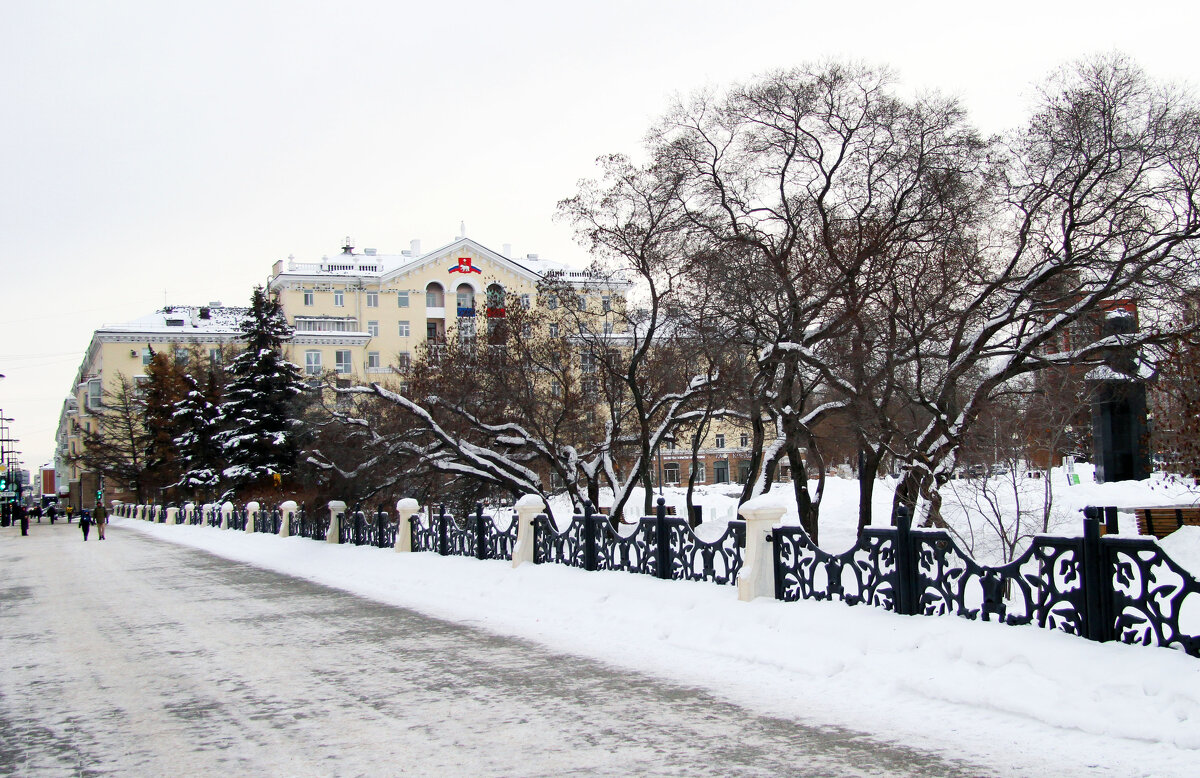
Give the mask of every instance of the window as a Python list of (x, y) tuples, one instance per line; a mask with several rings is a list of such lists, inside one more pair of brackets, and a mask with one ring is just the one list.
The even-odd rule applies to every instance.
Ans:
[(611, 335), (613, 331), (613, 326), (611, 322), (606, 321), (603, 325), (603, 333), (606, 335)]
[(521, 330), (521, 334), (523, 338), (530, 338), (532, 335), (532, 326), (530, 322), (526, 322), (522, 324)]
[(725, 448), (725, 435), (719, 433), (715, 435), (715, 447), (719, 449)]
[(426, 308), (440, 308), (444, 307), (444, 290), (440, 284), (434, 282), (427, 287), (426, 296)]
[(142, 362), (143, 366), (149, 365), (153, 356), (153, 351), (149, 347), (141, 349), (141, 354)]
[(557, 323), (551, 323), (548, 327), (549, 337), (559, 337), (559, 327)]
[(728, 483), (729, 479), (728, 463), (725, 461), (719, 461), (714, 463), (714, 483)]
[(520, 303), (522, 308), (527, 309), (531, 307), (530, 294), (520, 294)]
[(313, 290), (305, 289), (303, 292), (303, 306), (313, 306), (315, 301), (315, 295)]
[(665, 441), (667, 450), (672, 451), (676, 450), (676, 442), (674, 438), (669, 438)]
[(305, 352), (305, 372), (307, 375), (314, 376), (320, 375), (322, 371), (322, 365), (321, 352), (318, 350), (309, 350)]
[(296, 330), (305, 331), (332, 332), (353, 332), (358, 331), (357, 320), (353, 317), (328, 317), (312, 316), (308, 317), (296, 316), (294, 322)]
[(411, 364), (411, 357), (410, 352), (404, 351), (398, 353), (397, 357), (398, 361), (398, 366), (402, 369), (408, 369)]
[(397, 303), (398, 307), (406, 308), (410, 306), (409, 297), (409, 290), (397, 291)]
[(398, 335), (401, 337), (410, 337), (410, 322), (406, 320), (398, 321)]
[(577, 305), (579, 311), (587, 311), (587, 302), (586, 297), (582, 295), (577, 295)]
[(611, 298), (606, 295), (601, 298), (602, 307), (602, 311), (606, 313), (611, 311)]
[(367, 331), (369, 335), (373, 337), (378, 336), (379, 332), (379, 322), (376, 320), (369, 320), (367, 323)]
[(680, 471), (678, 463), (669, 463), (664, 465), (663, 472), (664, 473), (663, 478), (664, 482), (670, 484), (678, 484), (680, 481)]
[(344, 307), (344, 290), (334, 290), (334, 305), (337, 307)]
[(592, 376), (589, 376), (582, 379), (581, 384), (581, 392), (585, 397), (590, 398), (594, 397), (598, 392), (598, 381), (596, 377)]
[(190, 355), (187, 349), (182, 347), (176, 347), (174, 350), (174, 360), (177, 366), (184, 366), (189, 365)]
[(585, 374), (595, 373), (597, 369), (595, 354), (581, 354), (581, 372)]
[(376, 351), (372, 351), (367, 353), (367, 366), (368, 370), (376, 370), (380, 368), (380, 352)]
[(557, 295), (551, 295), (547, 298), (547, 309), (554, 310), (558, 308), (558, 303), (559, 303)]
[(749, 439), (747, 433), (741, 433), (740, 438), (740, 447), (747, 448), (749, 444)]
[(558, 398), (562, 397), (562, 387), (560, 383), (556, 380), (551, 382), (551, 393), (553, 397)]
[(219, 348), (210, 348), (208, 352), (209, 363), (215, 366), (223, 363), (223, 354)]
[(696, 482), (703, 483), (706, 478), (705, 466), (703, 462), (697, 462), (693, 470)]
[(470, 309), (474, 309), (474, 290), (470, 286), (463, 284), (457, 288), (456, 293), (457, 307), (461, 310)]
[(102, 406), (102, 384), (100, 379), (90, 379), (87, 383), (87, 389), (86, 404), (89, 409), (98, 408)]
[(378, 308), (379, 298), (378, 292), (366, 292), (366, 303), (367, 307), (374, 308)]
[(475, 337), (476, 331), (474, 318), (466, 317), (459, 320), (458, 327), (458, 333), (460, 342), (466, 342), (471, 340)]
[(335, 363), (336, 371), (340, 374), (352, 373), (351, 350), (335, 350)]

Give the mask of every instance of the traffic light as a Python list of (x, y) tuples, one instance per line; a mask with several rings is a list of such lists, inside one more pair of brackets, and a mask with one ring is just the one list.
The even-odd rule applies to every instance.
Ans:
[(96, 501), (101, 503), (102, 499), (102, 490), (97, 489), (96, 494)]
[(7, 479), (7, 473), (0, 473), (0, 491), (7, 491), (8, 486)]

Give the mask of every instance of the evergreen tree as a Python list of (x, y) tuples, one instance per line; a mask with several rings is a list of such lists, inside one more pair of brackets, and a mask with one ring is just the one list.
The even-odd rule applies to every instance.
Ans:
[(192, 494), (213, 489), (219, 483), (222, 457), (216, 438), (219, 427), (221, 382), (217, 374), (217, 367), (210, 366), (203, 386), (190, 373), (182, 377), (187, 391), (174, 416), (178, 432), (174, 442), (178, 453), (181, 476), (177, 485)]
[(301, 425), (296, 417), (297, 399), (304, 390), (304, 383), (299, 367), (284, 360), (281, 350), (282, 344), (291, 338), (292, 333), (278, 301), (269, 298), (262, 287), (255, 287), (250, 308), (241, 326), (246, 349), (234, 359), (228, 369), (232, 379), (220, 408), (221, 430), (215, 438), (227, 458), (222, 478), (235, 488), (243, 487), (276, 475), (285, 475), (293, 469), (298, 455), (298, 441)]
[(144, 424), (147, 436), (145, 456), (147, 474), (151, 487), (160, 487), (174, 484), (179, 478), (179, 466), (175, 443), (177, 431), (176, 411), (186, 392), (182, 372), (171, 357), (163, 352), (155, 352), (151, 348), (151, 358), (146, 367), (147, 380), (142, 387), (144, 406)]

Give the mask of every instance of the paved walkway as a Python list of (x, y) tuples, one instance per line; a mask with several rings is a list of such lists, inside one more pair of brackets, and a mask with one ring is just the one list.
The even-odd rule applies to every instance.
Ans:
[(593, 661), (553, 653), (531, 644), (442, 621), (111, 527), (108, 540), (83, 542), (77, 524), (41, 524), (23, 539), (13, 527), (0, 530), (0, 775), (313, 775), (723, 775), (982, 775), (987, 770), (879, 743), (857, 734), (757, 716), (703, 692), (612, 669)]

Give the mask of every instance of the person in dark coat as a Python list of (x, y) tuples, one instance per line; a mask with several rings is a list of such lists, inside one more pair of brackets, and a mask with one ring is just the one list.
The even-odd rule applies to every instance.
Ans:
[(23, 505), (18, 504), (13, 507), (16, 512), (16, 516), (19, 521), (21, 529), (21, 533), (24, 537), (28, 535), (29, 523), (28, 513)]
[(51, 524), (54, 524), (56, 516), (56, 509), (55, 505), (51, 504), (45, 509)]
[(84, 542), (87, 541), (91, 524), (91, 518), (86, 511), (81, 514), (79, 524), (82, 530)]
[(108, 520), (107, 510), (102, 503), (98, 503), (92, 512), (92, 517), (96, 527), (99, 540), (105, 539), (105, 526)]

